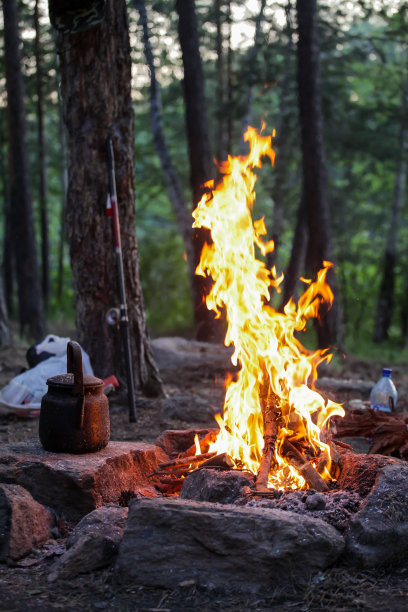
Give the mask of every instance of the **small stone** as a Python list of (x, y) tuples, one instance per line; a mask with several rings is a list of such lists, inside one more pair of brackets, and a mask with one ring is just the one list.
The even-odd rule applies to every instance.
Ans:
[(307, 509), (312, 511), (317, 510), (323, 510), (326, 506), (326, 501), (325, 496), (319, 493), (315, 493), (314, 495), (308, 496), (307, 497), (305, 503)]
[(51, 569), (48, 580), (53, 582), (62, 578), (66, 579), (71, 578), (81, 573), (86, 573), (109, 565), (116, 555), (128, 514), (128, 508), (110, 505), (95, 510), (84, 517), (74, 529), (67, 542), (67, 550), (54, 564)]
[(28, 491), (19, 485), (9, 484), (0, 484), (0, 560), (16, 561), (27, 555), (50, 538), (51, 532), (51, 515), (42, 505), (35, 501)]

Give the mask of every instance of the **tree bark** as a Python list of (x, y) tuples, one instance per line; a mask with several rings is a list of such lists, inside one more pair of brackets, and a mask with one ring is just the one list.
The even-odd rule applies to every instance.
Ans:
[(150, 75), (150, 108), (152, 129), (156, 151), (159, 157), (168, 188), (169, 195), (173, 210), (183, 240), (192, 284), (195, 271), (194, 263), (192, 238), (193, 234), (192, 225), (192, 215), (184, 199), (182, 185), (177, 171), (172, 162), (165, 137), (162, 124), (160, 87), (157, 81), (148, 25), (146, 9), (144, 0), (134, 0), (134, 4), (139, 12), (141, 25), (143, 29), (143, 39), (145, 56)]
[(106, 4), (106, 17), (101, 23), (86, 31), (73, 34), (59, 34), (59, 51), (61, 63), (61, 87), (68, 142), (68, 163), (67, 226), (73, 277), (78, 340), (88, 352), (97, 375), (104, 377), (113, 373), (126, 381), (125, 368), (119, 331), (108, 326), (105, 320), (106, 311), (119, 303), (116, 264), (112, 228), (105, 209), (108, 190), (106, 143), (108, 137), (112, 138), (116, 163), (116, 179), (126, 288), (133, 361), (137, 366), (138, 381), (146, 394), (157, 395), (162, 392), (161, 380), (151, 351), (146, 328), (144, 307), (139, 275), (138, 254), (135, 229), (134, 186), (134, 129), (131, 93), (131, 66), (126, 5), (125, 0), (108, 0)]
[(59, 93), (59, 103), (58, 107), (59, 111), (59, 129), (61, 152), (61, 165), (60, 180), (62, 196), (60, 215), (60, 225), (58, 249), (58, 265), (57, 288), (57, 296), (60, 301), (63, 292), (64, 278), (64, 254), (67, 240), (66, 231), (67, 191), (68, 193), (68, 172), (67, 137), (63, 117), (62, 102), (60, 92)]
[(275, 185), (273, 194), (274, 204), (271, 238), (274, 242), (274, 250), (267, 254), (267, 267), (270, 269), (277, 264), (282, 231), (283, 213), (286, 191), (285, 186), (285, 182), (290, 155), (290, 151), (289, 138), (290, 132), (288, 104), (288, 96), (291, 78), (291, 59), (293, 51), (293, 32), (291, 18), (291, 0), (289, 0), (285, 8), (286, 18), (286, 30), (287, 40), (284, 53), (284, 71), (282, 77), (282, 81), (279, 102), (279, 119), (277, 129), (277, 135), (275, 146), (277, 153), (275, 164)]
[(3, 290), (7, 312), (11, 316), (13, 309), (14, 277), (13, 252), (10, 227), (10, 206), (9, 195), (10, 189), (9, 182), (7, 156), (9, 152), (6, 145), (7, 139), (6, 133), (7, 129), (6, 115), (2, 111), (1, 115), (0, 132), (0, 170), (2, 190), (3, 204), (4, 233), (3, 240), (2, 265)]
[(9, 326), (5, 298), (4, 300), (3, 282), (0, 274), (0, 348), (5, 347), (10, 345), (11, 336)]
[(397, 248), (399, 227), (401, 223), (401, 216), (404, 200), (407, 169), (408, 139), (408, 122), (407, 118), (408, 108), (408, 73), (407, 73), (403, 89), (401, 109), (401, 120), (399, 132), (399, 157), (396, 170), (394, 191), (392, 203), (390, 223), (387, 235), (385, 252), (382, 264), (382, 276), (378, 300), (374, 334), (374, 342), (384, 342), (388, 337), (388, 331), (390, 326), (394, 308), (395, 271), (397, 260)]
[(34, 11), (35, 37), (36, 85), (37, 102), (36, 106), (37, 110), (37, 141), (38, 145), (39, 183), (40, 221), (41, 231), (41, 249), (42, 293), (44, 304), (48, 303), (50, 295), (49, 243), (48, 226), (47, 195), (47, 178), (46, 155), (46, 144), (44, 124), (44, 107), (43, 84), (43, 72), (41, 50), (41, 37), (39, 17), (39, 0), (36, 0)]
[[(323, 139), (323, 118), (321, 104), (321, 94), (319, 56), (317, 26), (317, 0), (297, 0), (298, 34), (298, 70), (297, 74), (298, 90), (299, 114), (301, 133), (302, 161), (302, 197), (305, 207), (308, 230), (307, 263), (312, 276), (321, 268), (324, 260), (333, 261), (330, 213), (327, 196), (326, 179), (326, 166)], [(321, 308), (316, 326), (319, 347), (323, 348), (332, 345), (342, 346), (343, 342), (341, 323), (341, 314), (335, 273), (332, 269), (326, 277), (336, 298), (331, 309), (327, 312), (325, 307)]]
[[(183, 80), (186, 118), (186, 126), (190, 163), (190, 178), (194, 207), (198, 204), (205, 190), (204, 183), (210, 179), (212, 174), (210, 143), (208, 135), (209, 131), (205, 98), (204, 81), (200, 52), (194, 0), (176, 0), (176, 9), (179, 18), (178, 25), (178, 31), (183, 60), (184, 76)], [(205, 297), (209, 292), (212, 282), (210, 278), (194, 275), (193, 283), (194, 305), (194, 315), (197, 339), (209, 341), (221, 341), (224, 337), (223, 326), (219, 319), (216, 320), (213, 312), (208, 310), (205, 303)], [(203, 245), (211, 241), (210, 231), (202, 228), (196, 228), (193, 235), (194, 269), (198, 266)]]
[(34, 339), (40, 340), (45, 332), (45, 321), (38, 268), (29, 174), (28, 157), (26, 143), (26, 124), (24, 100), (24, 86), (20, 59), (17, 4), (15, 0), (3, 1), (4, 29), (4, 43), (9, 126), (10, 192), (10, 218), (16, 266), (16, 272), (18, 289), (19, 319), (21, 332), (28, 331)]
[(292, 245), (290, 258), (288, 266), (286, 270), (283, 288), (283, 294), (281, 306), (282, 312), (284, 307), (291, 297), (296, 298), (296, 292), (300, 277), (305, 267), (308, 239), (307, 215), (304, 198), (302, 198), (297, 212), (296, 225)]
[(223, 0), (214, 0), (214, 7), (216, 30), (216, 52), (217, 56), (216, 65), (217, 84), (216, 89), (216, 130), (214, 140), (216, 144), (215, 148), (217, 161), (225, 159), (228, 152), (226, 144), (227, 144), (226, 110), (225, 63), (223, 29)]
[[(249, 67), (252, 71), (254, 73), (258, 53), (260, 44), (261, 30), (261, 25), (264, 18), (264, 13), (266, 2), (266, 0), (260, 0), (260, 9), (255, 21), (255, 27), (254, 42), (247, 55), (247, 62)], [(240, 155), (244, 155), (247, 145), (243, 137), (248, 128), (251, 123), (252, 113), (254, 82), (252, 74), (250, 78), (250, 83), (247, 90), (245, 106), (245, 114), (242, 122), (241, 133), (241, 138), (239, 150)]]

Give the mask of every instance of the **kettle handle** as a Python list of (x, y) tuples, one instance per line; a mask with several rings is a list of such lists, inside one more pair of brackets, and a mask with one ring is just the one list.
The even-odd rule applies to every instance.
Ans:
[(67, 345), (67, 369), (68, 373), (73, 373), (74, 377), (73, 391), (73, 395), (78, 397), (80, 405), (80, 412), (79, 429), (83, 429), (84, 413), (84, 402), (85, 404), (82, 359), (82, 353), (80, 345), (74, 341), (70, 341)]

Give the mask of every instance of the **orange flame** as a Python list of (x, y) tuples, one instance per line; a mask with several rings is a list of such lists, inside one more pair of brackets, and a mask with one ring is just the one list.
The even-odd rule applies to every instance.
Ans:
[[(264, 256), (275, 247), (272, 241), (263, 241), (266, 231), (263, 218), (253, 222), (251, 213), (254, 200), (256, 176), (252, 169), (261, 167), (261, 157), (267, 156), (273, 165), (275, 156), (272, 146), (272, 136), (263, 136), (250, 126), (244, 136), (250, 145), (250, 153), (246, 156), (232, 157), (218, 165), (223, 177), (220, 183), (202, 198), (193, 214), (195, 220), (192, 227), (204, 227), (210, 229), (213, 243), (204, 245), (196, 274), (212, 276), (214, 283), (206, 300), (208, 308), (220, 315), (225, 308), (228, 323), (225, 346), (234, 345), (233, 365), (241, 364), (238, 376), (228, 381), (223, 414), (216, 417), (220, 430), (217, 439), (210, 447), (210, 451), (226, 452), (236, 461), (254, 473), (258, 470), (264, 445), (260, 390), (265, 381), (279, 399), (282, 416), (276, 445), (274, 466), (269, 476), (269, 485), (278, 488), (306, 488), (307, 484), (295, 468), (287, 463), (279, 452), (285, 439), (308, 442), (318, 457), (323, 452), (330, 458), (330, 447), (322, 440), (328, 420), (335, 415), (344, 416), (344, 408), (330, 400), (326, 402), (314, 388), (318, 364), (332, 357), (326, 350), (310, 352), (295, 338), (295, 333), (304, 330), (308, 319), (316, 317), (322, 302), (332, 305), (333, 294), (325, 279), (332, 263), (324, 262), (315, 282), (302, 278), (308, 286), (296, 305), (292, 298), (286, 305), (282, 314), (268, 305), (271, 288), (278, 290), (283, 278), (274, 268), (271, 273), (255, 255), (256, 246)], [(330, 480), (330, 460), (321, 476)]]

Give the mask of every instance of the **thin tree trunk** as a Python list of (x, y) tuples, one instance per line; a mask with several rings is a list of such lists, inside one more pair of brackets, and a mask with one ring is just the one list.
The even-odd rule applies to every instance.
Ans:
[(144, 393), (155, 396), (162, 392), (161, 380), (153, 358), (146, 328), (144, 307), (139, 274), (138, 252), (135, 229), (134, 185), (134, 127), (131, 94), (131, 65), (126, 0), (106, 0), (106, 18), (99, 25), (78, 34), (59, 34), (59, 50), (61, 62), (61, 87), (68, 141), (69, 165), (69, 184), (67, 200), (67, 225), (73, 278), (78, 338), (88, 352), (96, 373), (103, 377), (114, 373), (124, 381), (126, 377), (120, 333), (108, 326), (105, 319), (106, 311), (119, 303), (116, 262), (111, 222), (106, 215), (106, 203), (108, 186), (106, 139), (112, 137), (116, 164), (116, 179), (123, 257), (133, 361), (137, 366), (138, 379)]
[(216, 51), (217, 55), (216, 68), (217, 79), (216, 98), (216, 127), (215, 138), (216, 148), (215, 146), (217, 160), (221, 160), (225, 159), (227, 152), (226, 144), (227, 140), (226, 118), (225, 115), (226, 111), (225, 90), (225, 67), (223, 31), (223, 13), (222, 9), (223, 5), (223, 0), (214, 0), (214, 6), (216, 29)]
[(10, 141), (9, 145), (11, 166), (10, 171), (10, 216), (17, 275), (20, 328), (22, 332), (28, 331), (36, 340), (41, 339), (45, 332), (45, 324), (40, 282), (38, 269), (29, 175), (28, 158), (26, 143), (26, 126), (24, 100), (24, 88), (19, 47), (18, 22), (16, 0), (3, 1), (5, 59)]
[(7, 312), (6, 305), (4, 297), (3, 284), (1, 274), (0, 276), (0, 348), (2, 348), (10, 345), (11, 336), (9, 327), (8, 322)]
[[(266, 2), (266, 0), (261, 0), (259, 12), (255, 21), (255, 27), (254, 42), (247, 55), (247, 63), (251, 70), (255, 69), (256, 60), (259, 51), (261, 32), (261, 25), (264, 18), (264, 13)], [(246, 144), (242, 137), (251, 123), (252, 117), (253, 95), (254, 88), (253, 77), (251, 77), (249, 86), (247, 90), (245, 106), (245, 113), (242, 124), (241, 133), (241, 138), (239, 150), (241, 155), (245, 153), (246, 148)]]
[[(179, 39), (182, 53), (184, 72), (184, 92), (186, 115), (186, 126), (190, 163), (190, 182), (192, 191), (194, 207), (198, 204), (205, 190), (204, 183), (209, 180), (212, 174), (211, 155), (208, 133), (209, 134), (204, 86), (204, 78), (199, 47), (197, 24), (194, 0), (176, 0), (176, 9), (179, 18), (178, 27)], [(205, 297), (209, 292), (212, 282), (210, 278), (194, 275), (193, 283), (194, 303), (194, 314), (197, 339), (209, 341), (221, 341), (224, 336), (220, 319), (216, 320), (213, 312), (208, 310), (205, 303)], [(193, 235), (194, 269), (198, 265), (204, 244), (211, 241), (211, 236), (208, 229), (196, 228)]]
[(234, 127), (232, 111), (233, 105), (233, 61), (232, 38), (232, 23), (231, 4), (231, 0), (227, 0), (227, 12), (228, 34), (227, 63), (227, 133), (226, 150), (227, 154), (232, 154)]
[(295, 298), (300, 276), (305, 268), (308, 239), (307, 214), (304, 200), (302, 199), (297, 212), (297, 220), (292, 244), (290, 260), (285, 274), (281, 311), (291, 297)]
[(402, 207), (404, 202), (407, 167), (408, 141), (408, 123), (407, 119), (408, 107), (408, 72), (403, 89), (401, 109), (401, 120), (399, 132), (399, 158), (396, 171), (394, 192), (392, 203), (390, 223), (387, 236), (385, 252), (382, 267), (382, 276), (378, 300), (374, 334), (374, 342), (382, 342), (387, 339), (394, 308), (395, 271), (397, 260), (398, 233), (401, 222)]
[(62, 100), (59, 98), (59, 128), (61, 152), (61, 165), (60, 180), (62, 197), (60, 215), (60, 226), (58, 250), (58, 265), (57, 288), (57, 296), (60, 301), (62, 296), (64, 280), (64, 252), (67, 239), (66, 232), (66, 215), (67, 203), (68, 181), (67, 139), (65, 126), (63, 121), (62, 110)]
[(192, 237), (192, 216), (184, 200), (182, 185), (177, 171), (172, 162), (163, 130), (162, 121), (160, 87), (157, 81), (146, 11), (144, 0), (134, 0), (134, 4), (140, 15), (140, 23), (143, 29), (143, 39), (145, 56), (150, 75), (150, 108), (152, 129), (156, 151), (159, 157), (168, 188), (169, 195), (172, 206), (183, 241), (189, 269), (191, 284), (195, 272)]
[(291, 0), (289, 0), (285, 8), (286, 18), (286, 27), (287, 41), (284, 53), (284, 72), (282, 78), (282, 82), (279, 103), (279, 120), (277, 130), (277, 137), (275, 147), (277, 154), (275, 165), (275, 186), (273, 195), (274, 199), (273, 220), (272, 225), (271, 238), (274, 242), (275, 247), (273, 251), (267, 254), (267, 267), (270, 269), (277, 264), (282, 230), (284, 202), (286, 193), (285, 186), (285, 181), (289, 159), (290, 152), (289, 139), (290, 128), (289, 123), (288, 100), (288, 95), (291, 78), (291, 58), (293, 50), (293, 30), (291, 20)]
[(44, 111), (43, 78), (41, 48), (41, 38), (39, 18), (39, 0), (36, 0), (34, 12), (35, 36), (36, 83), (37, 105), (37, 132), (39, 175), (39, 191), (40, 213), (41, 239), (41, 258), (42, 280), (42, 294), (45, 305), (49, 302), (50, 292), (49, 246), (48, 223), (47, 198), (47, 178), (46, 155), (46, 144), (44, 124)]
[(13, 278), (14, 280), (13, 252), (10, 227), (10, 191), (8, 171), (7, 155), (11, 152), (6, 148), (7, 138), (6, 133), (7, 129), (6, 120), (6, 114), (1, 112), (0, 135), (0, 171), (2, 188), (3, 206), (4, 232), (3, 242), (2, 265), (3, 289), (7, 311), (10, 316), (13, 311), (13, 299), (14, 289)]
[[(330, 216), (326, 184), (326, 166), (323, 139), (323, 120), (321, 104), (319, 53), (317, 35), (317, 0), (297, 0), (298, 32), (298, 71), (297, 75), (302, 154), (302, 196), (305, 206), (308, 229), (307, 265), (313, 276), (322, 267), (323, 261), (333, 261), (333, 257)], [(323, 348), (332, 345), (342, 346), (341, 313), (335, 273), (332, 269), (326, 277), (336, 298), (331, 309), (327, 313), (325, 307), (321, 308), (316, 326), (319, 347)]]

